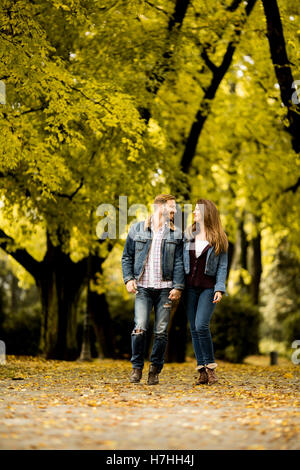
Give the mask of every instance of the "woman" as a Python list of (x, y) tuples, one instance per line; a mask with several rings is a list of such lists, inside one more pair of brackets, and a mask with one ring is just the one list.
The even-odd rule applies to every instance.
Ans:
[(228, 257), (228, 242), (226, 234), (222, 227), (218, 210), (212, 201), (205, 199), (198, 199), (193, 213), (194, 219), (192, 225), (187, 228), (184, 235), (184, 265), (186, 286), (184, 298), (185, 298), (186, 310), (189, 322), (193, 346), (197, 362), (197, 369), (200, 373), (196, 384), (212, 384), (218, 382), (215, 372), (216, 365), (212, 340), (209, 326), (212, 315), (216, 305), (222, 298), (223, 292), (227, 296), (225, 285), (227, 273)]

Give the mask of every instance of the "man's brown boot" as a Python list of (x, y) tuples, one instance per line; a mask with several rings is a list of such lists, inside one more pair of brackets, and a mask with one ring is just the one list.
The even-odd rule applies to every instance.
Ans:
[(198, 380), (196, 380), (196, 385), (205, 384), (209, 383), (208, 382), (208, 375), (206, 371), (205, 367), (203, 367), (198, 369), (199, 375)]
[(213, 368), (205, 367), (207, 373), (208, 379), (208, 385), (210, 385), (218, 382), (218, 379)]
[(159, 383), (158, 373), (159, 375), (158, 369), (155, 365), (151, 364), (149, 369), (148, 380), (147, 384), (150, 385), (154, 385)]
[(141, 379), (142, 375), (142, 369), (134, 368), (133, 367), (130, 377), (130, 382), (133, 383), (139, 383)]

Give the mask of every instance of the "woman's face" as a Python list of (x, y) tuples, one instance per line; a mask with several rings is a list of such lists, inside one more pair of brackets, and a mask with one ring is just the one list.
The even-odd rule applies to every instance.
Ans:
[(200, 222), (202, 219), (201, 213), (201, 209), (199, 205), (197, 204), (196, 203), (195, 210), (193, 212), (193, 216), (194, 222)]

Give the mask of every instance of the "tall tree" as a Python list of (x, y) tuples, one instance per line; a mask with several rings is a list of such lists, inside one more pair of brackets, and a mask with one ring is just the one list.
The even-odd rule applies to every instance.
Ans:
[[(163, 46), (164, 50), (153, 67), (149, 74), (146, 86), (146, 90), (150, 93), (151, 99), (156, 95), (166, 79), (167, 74), (171, 67), (172, 58), (176, 49), (176, 45), (179, 35), (190, 1), (191, 0), (176, 0), (174, 11), (170, 16), (167, 27), (167, 34)], [(148, 125), (151, 115), (151, 106), (146, 107), (141, 107), (140, 110), (141, 115)]]
[[(281, 98), (282, 102), (287, 109), (287, 114), (288, 124), (287, 129), (291, 136), (293, 148), (298, 155), (300, 152), (300, 135), (299, 131), (300, 127), (300, 104), (292, 101), (293, 90), (295, 87), (295, 82), (291, 66), (292, 64), (288, 57), (281, 18), (277, 0), (262, 0), (267, 26), (267, 33), (273, 65), (280, 89)], [(297, 184), (300, 185), (300, 177)]]
[(221, 82), (229, 68), (232, 62), (233, 55), (236, 49), (241, 33), (242, 29), (246, 22), (247, 18), (253, 10), (256, 0), (249, 0), (246, 5), (243, 17), (240, 23), (235, 27), (233, 39), (229, 41), (221, 62), (219, 66), (215, 64), (208, 55), (207, 50), (202, 51), (202, 57), (212, 74), (212, 77), (209, 84), (206, 88), (199, 107), (187, 138), (183, 154), (182, 155), (180, 165), (184, 173), (188, 173), (191, 164), (194, 157), (201, 132), (208, 117), (211, 106)]
[[(97, 223), (96, 209), (101, 202), (117, 205), (120, 192), (138, 198), (152, 192), (153, 159), (146, 155), (141, 135), (144, 126), (133, 100), (120, 87), (117, 93), (113, 87), (107, 90), (87, 68), (85, 60), (77, 62), (73, 53), (82, 38), (89, 39), (84, 33), (93, 27), (90, 19), (97, 8), (94, 3), (77, 0), (68, 6), (63, 2), (50, 3), (42, 1), (37, 4), (26, 0), (18, 0), (13, 3), (4, 0), (0, 15), (4, 26), (0, 36), (2, 56), (0, 77), (6, 81), (7, 99), (0, 109), (1, 133), (0, 137), (1, 153), (0, 177), (2, 182), (1, 193), (4, 203), (2, 210), (9, 222), (14, 222), (13, 208), (30, 220), (32, 227), (15, 238), (16, 223), (1, 228), (1, 248), (16, 259), (35, 279), (40, 292), (43, 311), (41, 349), (49, 357), (73, 359), (76, 353), (76, 306), (86, 279), (87, 254), (90, 247), (94, 255), (100, 255), (99, 246), (107, 244), (87, 235), (90, 230), (88, 213), (92, 210), (94, 231)], [(38, 224), (45, 228), (44, 258), (39, 262), (24, 247), (33, 227)], [(101, 264), (108, 251), (101, 247), (101, 256), (95, 269), (101, 269)], [(138, 186), (143, 176), (148, 182), (143, 187)]]

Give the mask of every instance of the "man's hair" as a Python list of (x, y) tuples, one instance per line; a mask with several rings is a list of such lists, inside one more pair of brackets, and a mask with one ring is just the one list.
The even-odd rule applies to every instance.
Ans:
[(163, 204), (167, 202), (169, 200), (174, 200), (176, 199), (173, 195), (169, 194), (160, 194), (155, 197), (154, 204)]

